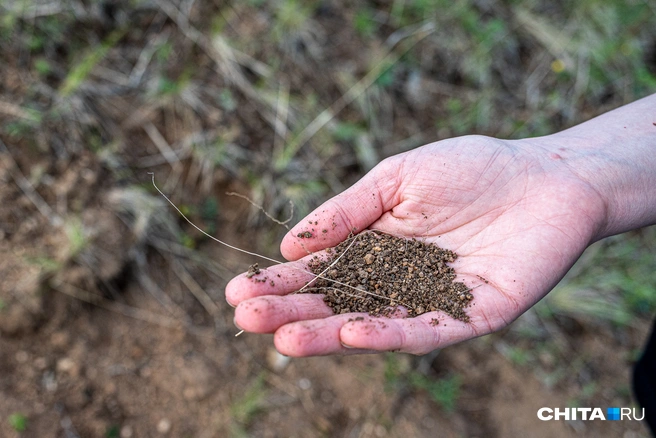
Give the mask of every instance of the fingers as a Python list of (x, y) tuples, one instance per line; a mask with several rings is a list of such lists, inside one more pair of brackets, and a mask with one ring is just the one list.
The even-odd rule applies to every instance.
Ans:
[(398, 351), (416, 354), (423, 354), (476, 336), (468, 324), (445, 317), (446, 324), (441, 326), (431, 325), (431, 318), (402, 318), (372, 317), (366, 314), (344, 314), (322, 319), (301, 321), (283, 325), (275, 331), (274, 342), (277, 349), (280, 353), (288, 356), (299, 357), (334, 354), (354, 354), (366, 352)]
[[(297, 294), (285, 296), (265, 296), (253, 298), (242, 302), (236, 307), (234, 320), (235, 324), (244, 331), (256, 333), (272, 333), (282, 326), (293, 322), (315, 320), (334, 316), (333, 312), (323, 300), (324, 295), (318, 294)], [(403, 318), (407, 316), (407, 309), (399, 307), (388, 318)], [(350, 313), (349, 320), (361, 319), (358, 314)]]
[(342, 345), (340, 338), (340, 331), (343, 325), (358, 318), (371, 318), (363, 314), (344, 314), (322, 319), (298, 322), (284, 325), (277, 330), (274, 335), (274, 344), (280, 353), (287, 356), (296, 357), (316, 356), (334, 354), (359, 354), (372, 352), (365, 349), (348, 348)]
[(292, 322), (325, 318), (333, 315), (333, 311), (323, 302), (323, 295), (313, 294), (297, 294), (282, 297), (276, 296), (263, 296), (244, 301), (235, 309), (235, 324), (245, 331), (257, 333), (272, 333), (282, 326)]
[(342, 344), (354, 348), (381, 351), (397, 351), (415, 354), (424, 354), (436, 349), (478, 336), (471, 323), (467, 323), (449, 318), (444, 318), (440, 313), (440, 320), (437, 319), (438, 312), (431, 312), (415, 318), (401, 319), (395, 319), (379, 318), (348, 322), (341, 328), (339, 334)]
[(394, 205), (398, 184), (396, 160), (385, 160), (350, 188), (326, 202), (303, 219), (285, 236), (281, 244), (281, 251), (284, 257), (289, 260), (296, 260), (312, 252), (334, 246), (344, 240), (352, 232), (357, 232), (366, 228)]
[(301, 288), (315, 277), (312, 273), (307, 270), (307, 264), (312, 256), (308, 256), (302, 260), (273, 266), (267, 268), (261, 269), (259, 273), (254, 275), (250, 273), (243, 273), (234, 278), (226, 285), (225, 294), (226, 299), (231, 306), (235, 307), (243, 301), (254, 297), (266, 295), (285, 295)]
[(323, 301), (323, 296), (318, 294), (297, 294), (285, 296), (263, 296), (243, 301), (235, 310), (235, 322), (238, 327), (248, 332), (261, 333), (275, 333), (274, 342), (279, 352), (288, 356), (298, 357), (337, 354), (353, 354), (386, 351), (397, 351), (415, 354), (423, 354), (482, 334), (475, 323), (458, 321), (437, 312), (431, 312), (415, 318), (405, 318), (406, 313), (402, 308), (390, 317), (373, 317), (363, 313), (353, 313), (334, 316), (332, 311)]

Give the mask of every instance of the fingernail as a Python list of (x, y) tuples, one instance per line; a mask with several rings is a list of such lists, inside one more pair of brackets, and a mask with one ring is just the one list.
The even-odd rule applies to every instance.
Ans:
[(342, 346), (347, 349), (352, 349), (356, 347), (350, 346), (348, 345), (343, 342), (340, 341)]
[(243, 331), (244, 329), (238, 325), (235, 318), (233, 318), (233, 323), (238, 329)]
[(237, 306), (231, 303), (227, 298), (226, 296), (226, 299), (225, 299), (228, 305), (233, 308), (236, 308)]

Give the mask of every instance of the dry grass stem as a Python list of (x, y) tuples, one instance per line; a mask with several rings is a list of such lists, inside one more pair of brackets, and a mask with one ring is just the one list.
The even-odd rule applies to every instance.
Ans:
[[(333, 262), (320, 273), (318, 274), (316, 278), (324, 278), (323, 275), (336, 264), (337, 264), (342, 257), (347, 253), (356, 241), (360, 234), (353, 236), (351, 243), (348, 246)], [(297, 293), (301, 292), (307, 288), (313, 282), (309, 282), (299, 289)]]
[[(155, 184), (154, 173), (148, 172), (152, 177), (152, 183), (155, 188), (182, 217), (187, 222), (198, 231), (207, 237), (222, 245), (234, 250), (278, 264), (283, 264), (285, 263), (257, 253), (251, 252), (229, 244), (209, 234), (196, 225), (189, 219), (184, 214)], [(317, 274), (305, 269), (294, 267), (290, 265), (290, 268), (314, 276), (313, 280), (307, 283), (310, 284), (319, 277), (334, 284), (356, 291), (360, 295), (354, 295), (340, 289), (334, 288), (347, 295), (354, 297), (360, 296), (363, 294), (387, 300), (391, 302), (397, 302), (402, 305), (403, 302), (360, 289), (345, 283), (335, 280), (323, 277), (324, 272)], [(359, 234), (349, 238), (354, 240), (349, 246), (349, 250)], [(369, 233), (374, 231), (366, 230), (362, 233)], [(348, 252), (344, 251), (340, 257)], [(338, 258), (335, 263), (340, 260)]]
[(173, 270), (187, 288), (200, 303), (207, 312), (210, 315), (215, 319), (220, 316), (220, 310), (218, 307), (207, 293), (194, 279), (179, 261), (174, 261), (171, 266), (172, 266)]
[(244, 195), (234, 192), (226, 192), (225, 194), (228, 196), (235, 196), (245, 200), (258, 209), (268, 218), (275, 223), (285, 227), (288, 231), (290, 229), (287, 224), (293, 219), (294, 211), (294, 206), (293, 202), (289, 199), (290, 211), (290, 217), (284, 221), (279, 221), (266, 211), (263, 207), (256, 203), (248, 197)]
[(356, 99), (364, 92), (386, 71), (414, 46), (434, 31), (433, 25), (429, 24), (421, 27), (415, 32), (409, 36), (415, 37), (399, 51), (395, 52), (393, 48), (361, 79), (355, 84), (344, 94), (331, 105), (326, 108), (293, 139), (284, 151), (284, 156), (280, 157), (284, 164), (299, 151), (302, 146), (308, 142), (311, 138), (325, 126), (341, 111)]
[(59, 227), (63, 225), (63, 219), (57, 214), (53, 210), (37, 192), (29, 181), (24, 176), (9, 150), (0, 138), (0, 151), (6, 155), (11, 165), (10, 172), (14, 180), (18, 186), (37, 209), (54, 227)]

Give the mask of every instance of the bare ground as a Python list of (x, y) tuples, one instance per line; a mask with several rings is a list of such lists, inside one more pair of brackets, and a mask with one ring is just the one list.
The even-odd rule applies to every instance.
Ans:
[[(190, 274), (210, 298), (209, 305), (190, 293), (186, 277), (171, 266), (190, 264), (153, 249), (143, 251), (150, 261), (146, 274), (138, 274), (126, 248), (136, 248), (140, 241), (112, 209), (102, 204), (108, 193), (92, 191), (94, 177), (85, 182), (76, 181), (76, 193), (87, 193), (97, 216), (88, 220), (87, 229), (102, 229), (74, 259), (60, 253), (70, 239), (55, 230), (15, 185), (3, 184), (1, 201), (14, 207), (3, 210), (3, 224), (19, 209), (22, 219), (3, 236), (0, 259), (3, 275), (0, 351), (0, 437), (50, 437), (175, 436), (212, 437), (235, 436), (360, 436), (446, 436), (519, 436), (531, 431), (532, 436), (646, 436), (645, 428), (638, 422), (540, 422), (535, 413), (542, 406), (561, 407), (575, 403), (603, 406), (630, 406), (628, 353), (639, 347), (647, 332), (647, 322), (637, 320), (634, 328), (617, 332), (571, 321), (564, 323), (570, 329), (562, 353), (541, 351), (536, 368), (514, 363), (502, 350), (517, 339), (511, 331), (447, 348), (439, 353), (417, 358), (404, 355), (286, 359), (276, 354), (269, 336), (235, 335), (230, 307), (222, 300), (222, 288), (229, 276), (244, 270), (252, 260), (206, 241), (201, 250), (219, 266), (211, 271), (193, 268)], [(415, 372), (434, 380), (455, 375), (462, 381), (452, 412), (432, 400), (427, 390), (408, 384), (403, 377)], [(17, 411), (27, 417), (28, 430), (18, 434), (6, 420)], [(217, 234), (228, 239), (240, 233), (238, 221), (228, 220)], [(95, 276), (85, 273), (89, 265), (79, 260), (94, 260), (103, 253), (105, 258)], [(235, 197), (222, 200), (234, 214), (246, 214)], [(76, 169), (73, 165), (52, 182), (57, 187)], [(36, 256), (57, 259), (62, 267), (51, 267)], [(582, 400), (582, 393), (594, 383), (594, 395)], [(155, 292), (160, 287), (172, 301), (167, 303)], [(243, 246), (254, 245), (253, 239), (243, 238)], [(143, 281), (147, 274), (158, 287)], [(560, 374), (556, 380), (548, 379), (550, 373)]]
[[(226, 190), (247, 194), (278, 216), (286, 216), (289, 198), (303, 212), (347, 186), (382, 158), (436, 139), (469, 133), (508, 137), (545, 134), (563, 128), (647, 93), (656, 62), (653, 54), (636, 47), (656, 47), (647, 5), (639, 5), (624, 45), (601, 51), (605, 70), (589, 72), (586, 55), (606, 27), (580, 21), (578, 13), (546, 3), (519, 14), (503, 2), (457, 2), (454, 8), (429, 18), (437, 25), (425, 36), (420, 25), (426, 17), (409, 7), (402, 18), (389, 13), (398, 2), (323, 2), (297, 27), (280, 28), (284, 13), (267, 2), (263, 8), (247, 2), (159, 2), (76, 3), (77, 10), (57, 1), (38, 9), (3, 9), (0, 93), (0, 201), (0, 437), (279, 437), (590, 436), (646, 437), (648, 431), (638, 422), (540, 422), (535, 413), (542, 406), (631, 406), (630, 368), (646, 337), (650, 322), (643, 313), (624, 325), (557, 314), (547, 317), (531, 311), (503, 332), (421, 357), (397, 355), (287, 359), (275, 354), (270, 336), (236, 335), (231, 310), (222, 297), (226, 281), (256, 261), (224, 249), (190, 228), (150, 189), (148, 171), (154, 171), (162, 187), (203, 228), (232, 243), (273, 256), (280, 234), (258, 211), (239, 198), (225, 196)], [(573, 45), (566, 71), (555, 72), (548, 37), (554, 15), (565, 20)], [(332, 122), (294, 147), (309, 125), (328, 108)], [(353, 29), (362, 5), (370, 15), (373, 31)], [(17, 415), (26, 418), (25, 431), (10, 422)], [(481, 26), (466, 26), (473, 13)], [(456, 382), (453, 392), (438, 382)]]

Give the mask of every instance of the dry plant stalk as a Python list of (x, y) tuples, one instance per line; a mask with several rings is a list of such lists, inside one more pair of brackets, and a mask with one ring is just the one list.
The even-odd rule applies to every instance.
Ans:
[[(154, 187), (165, 200), (179, 213), (182, 218), (198, 231), (207, 237), (224, 246), (251, 256), (260, 258), (264, 260), (278, 264), (285, 264), (286, 262), (281, 261), (253, 252), (237, 247), (221, 240), (209, 234), (193, 223), (158, 187), (155, 182), (155, 177), (153, 172), (148, 172), (152, 178), (152, 183)], [(316, 274), (308, 270), (291, 266), (289, 268), (312, 275), (314, 278), (301, 289), (302, 290), (314, 282), (317, 278), (322, 278), (335, 284), (358, 291), (360, 293), (363, 291), (347, 284), (334, 280), (327, 279), (320, 274)], [(367, 293), (370, 295), (385, 299), (387, 297), (379, 296), (370, 292)], [(262, 207), (255, 204), (256, 206), (264, 211)], [(349, 237), (355, 239), (359, 235)], [(367, 230), (364, 232), (373, 232), (368, 230)], [(349, 294), (344, 291), (341, 292)], [(280, 223), (283, 225), (286, 223)], [(243, 197), (243, 195), (238, 196)], [(334, 263), (338, 261), (337, 259)]]
[[(372, 312), (377, 315), (391, 315), (400, 304), (408, 309), (409, 315), (416, 316), (431, 311), (442, 310), (457, 319), (467, 321), (468, 317), (463, 309), (468, 306), (472, 298), (471, 290), (462, 283), (454, 282), (455, 272), (444, 263), (455, 260), (456, 254), (433, 245), (377, 232), (373, 230), (367, 230), (356, 235), (352, 234), (335, 248), (327, 250), (328, 254), (337, 250), (334, 260), (323, 261), (317, 256), (311, 259), (307, 269), (290, 266), (290, 268), (311, 275), (312, 279), (294, 293), (308, 293), (314, 290), (326, 290), (324, 302), (337, 313), (343, 313), (350, 308), (342, 306), (343, 297), (351, 298), (351, 303), (357, 303), (355, 311), (368, 311), (363, 301), (378, 303)], [(337, 275), (338, 270), (349, 274), (347, 266), (337, 266), (343, 257), (353, 251), (359, 253), (363, 249), (354, 250), (355, 243), (364, 236), (371, 237), (373, 235), (379, 237), (387, 235), (390, 239), (405, 240), (405, 251), (409, 245), (417, 250), (422, 256), (427, 248), (434, 247), (434, 250), (426, 252), (426, 258), (430, 257), (434, 266), (439, 268), (433, 273), (430, 261), (425, 264), (417, 257), (406, 269), (407, 261), (403, 258), (403, 268), (408, 274), (399, 274), (399, 278), (403, 278), (403, 286), (406, 282), (415, 284), (417, 290), (408, 290), (406, 286), (400, 287), (394, 275), (390, 278), (373, 273), (371, 278), (382, 278), (375, 287), (376, 292), (380, 286), (381, 293), (372, 292), (359, 283), (366, 284), (369, 274), (362, 274), (362, 269), (357, 274), (365, 279), (354, 281), (354, 273), (350, 271), (350, 277)], [(187, 222), (204, 235), (224, 246), (234, 250), (278, 264), (285, 263), (275, 259), (231, 245), (205, 232), (188, 219), (181, 211), (155, 184), (154, 174), (150, 172), (154, 187), (176, 210)], [(284, 222), (278, 221), (246, 196), (234, 193), (229, 194), (241, 197), (265, 213), (267, 217), (288, 229), (287, 224), (291, 218)], [(377, 257), (367, 254), (363, 257), (366, 264), (371, 265)], [(249, 278), (260, 273), (256, 264), (251, 266), (252, 272)], [(400, 267), (395, 265), (390, 271), (397, 272)], [(398, 286), (399, 292), (389, 291)], [(382, 248), (374, 247), (374, 250), (382, 251)], [(382, 299), (384, 308), (379, 308)], [(320, 287), (309, 287), (317, 283)], [(379, 263), (384, 259), (377, 256)], [(343, 289), (350, 289), (355, 292), (348, 292)], [(423, 282), (430, 279), (427, 286)], [(414, 278), (413, 269), (418, 276)], [(429, 290), (432, 286), (437, 290)], [(235, 335), (242, 334), (243, 330)]]

